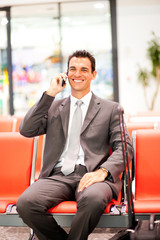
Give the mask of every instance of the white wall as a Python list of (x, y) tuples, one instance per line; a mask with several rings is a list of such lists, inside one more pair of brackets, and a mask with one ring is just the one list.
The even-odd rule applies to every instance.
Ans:
[[(148, 42), (152, 37), (152, 30), (160, 38), (160, 0), (117, 0), (117, 17), (118, 39), (118, 50), (119, 72), (119, 80), (120, 102), (123, 107), (127, 113), (134, 113), (148, 110), (145, 103), (143, 89), (138, 81), (137, 74), (138, 68), (138, 64), (143, 67), (147, 67), (149, 70), (150, 62), (146, 55), (146, 50), (148, 46)], [(151, 97), (155, 89), (154, 81), (149, 88), (147, 93), (148, 95), (148, 101), (151, 102)], [(160, 88), (159, 91), (154, 110), (160, 110)]]

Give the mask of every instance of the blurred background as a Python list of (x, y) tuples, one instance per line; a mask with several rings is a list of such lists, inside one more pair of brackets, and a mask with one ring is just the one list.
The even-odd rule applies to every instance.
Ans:
[[(40, 97), (43, 92), (48, 88), (51, 78), (60, 72), (65, 72), (67, 69), (67, 58), (74, 50), (81, 49), (85, 49), (91, 52), (96, 58), (96, 66), (98, 73), (96, 80), (92, 82), (92, 89), (94, 93), (103, 98), (117, 101), (121, 103), (127, 114), (137, 114), (138, 112), (155, 111), (159, 111), (160, 107), (160, 93), (159, 89), (160, 81), (160, 0), (114, 0), (96, 1), (92, 0), (84, 1), (77, 0), (73, 1), (35, 0), (0, 0), (0, 115), (10, 115), (23, 116), (27, 111)], [(69, 93), (70, 89), (67, 86), (64, 91), (57, 98), (66, 97)]]

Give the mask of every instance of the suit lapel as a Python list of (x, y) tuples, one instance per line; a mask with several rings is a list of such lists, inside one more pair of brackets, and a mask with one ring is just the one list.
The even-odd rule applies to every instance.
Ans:
[(70, 97), (67, 98), (63, 101), (59, 107), (60, 116), (61, 116), (62, 125), (65, 137), (65, 138), (67, 137), (68, 127), (69, 120), (70, 108)]
[(100, 102), (98, 98), (93, 94), (90, 102), (86, 116), (82, 127), (81, 134), (83, 133), (93, 119), (97, 114), (99, 111), (101, 107), (100, 106)]
[[(97, 114), (99, 111), (101, 107), (100, 106), (100, 102), (98, 98), (93, 94), (90, 102), (86, 116), (82, 127), (81, 134), (83, 133), (93, 119)], [(70, 108), (70, 96), (63, 101), (59, 107), (59, 112), (61, 117), (62, 125), (65, 137), (65, 138), (67, 137), (68, 129), (69, 120)]]

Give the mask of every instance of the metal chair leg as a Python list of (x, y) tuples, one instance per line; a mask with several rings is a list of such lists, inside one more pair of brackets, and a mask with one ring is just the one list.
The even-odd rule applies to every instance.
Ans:
[(30, 235), (28, 240), (36, 240), (33, 230), (34, 229), (30, 229)]

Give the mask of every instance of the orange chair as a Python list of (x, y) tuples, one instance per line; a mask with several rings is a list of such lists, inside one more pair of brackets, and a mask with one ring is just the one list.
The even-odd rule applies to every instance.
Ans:
[[(103, 215), (102, 215), (100, 220), (97, 226), (102, 228), (107, 227), (127, 227), (128, 223), (128, 219), (126, 215), (122, 215), (121, 212), (124, 207), (123, 205), (122, 198), (122, 194), (120, 191), (120, 193), (117, 200), (113, 199), (111, 201), (106, 208)], [(62, 226), (63, 227), (70, 227), (74, 216), (75, 216), (77, 209), (77, 203), (74, 201), (64, 201), (54, 207), (49, 209), (48, 213), (54, 214), (53, 215), (58, 224)], [(38, 165), (36, 165), (36, 171), (35, 180), (37, 180), (43, 160), (43, 153), (45, 141), (45, 135), (41, 135), (43, 136), (39, 136), (38, 152), (37, 157), (37, 161), (39, 161)], [(28, 239), (32, 239), (34, 237), (34, 233), (32, 229), (31, 228), (30, 234), (30, 238)]]
[(5, 116), (0, 116), (0, 132), (12, 132), (13, 128), (13, 118), (9, 116), (3, 117)]
[[(98, 227), (104, 228), (105, 227), (125, 227), (127, 226), (128, 218), (124, 215), (121, 214), (121, 211), (123, 207), (123, 203), (121, 201), (121, 192), (118, 199), (119, 200), (112, 199), (112, 200), (108, 205), (105, 210), (103, 215), (102, 215), (100, 220), (97, 226)], [(48, 210), (49, 213), (53, 214), (54, 217), (61, 226), (66, 227), (70, 227), (74, 216), (76, 214), (77, 208), (77, 203), (74, 201), (65, 201), (63, 202), (62, 202), (56, 206)]]
[(38, 146), (37, 155), (36, 167), (35, 172), (35, 180), (37, 180), (39, 176), (41, 170), (43, 159), (43, 155), (45, 140), (45, 135), (40, 135), (42, 136), (39, 136)]
[(135, 188), (134, 205), (135, 213), (156, 213), (160, 214), (160, 130), (148, 129), (143, 130), (138, 130), (134, 132), (133, 140), (133, 144), (135, 152)]
[(23, 118), (24, 117), (14, 116), (13, 117), (13, 132), (19, 132), (19, 127), (20, 123)]
[[(123, 227), (127, 226), (127, 222), (129, 220), (125, 218), (127, 217), (123, 215), (121, 215), (121, 213), (123, 206), (123, 200), (122, 202), (123, 195), (121, 191), (120, 193), (117, 200), (113, 199), (111, 201), (107, 206), (97, 226), (98, 227)], [(66, 227), (70, 227), (74, 216), (76, 214), (77, 208), (77, 203), (74, 201), (65, 201), (63, 202), (62, 202), (56, 206), (48, 210), (49, 213), (53, 214), (54, 217), (60, 225)]]
[[(72, 217), (76, 214), (77, 208), (77, 203), (74, 201), (66, 201), (62, 202), (56, 206), (48, 210), (48, 212), (53, 214), (56, 219), (56, 215), (61, 216), (68, 216)], [(113, 199), (111, 201), (107, 206), (101, 219), (98, 226), (101, 227), (109, 227), (108, 224), (108, 223), (112, 225), (112, 222), (109, 223), (105, 218), (105, 222), (103, 217), (110, 216), (111, 211), (113, 216), (119, 215), (123, 204), (122, 201), (122, 192), (120, 192), (120, 193), (117, 200)], [(68, 222), (68, 218), (65, 222), (63, 221), (62, 220), (61, 225), (66, 225), (64, 226), (69, 227), (71, 224), (71, 220), (70, 217)], [(110, 149), (110, 154), (112, 154), (112, 149)], [(59, 221), (59, 217), (57, 220)]]
[(17, 132), (7, 132), (3, 133), (0, 133), (0, 184), (0, 225), (10, 225), (14, 226), (18, 220), (18, 214), (17, 218), (12, 221), (11, 218), (12, 215), (8, 211), (16, 202), (18, 198), (22, 193), (30, 184), (34, 182), (34, 175), (36, 159), (36, 155), (38, 140), (38, 138), (26, 138), (21, 135)]
[(132, 133), (134, 130), (143, 129), (154, 129), (155, 127), (155, 123), (151, 122), (128, 122), (126, 125), (131, 139), (132, 141)]

